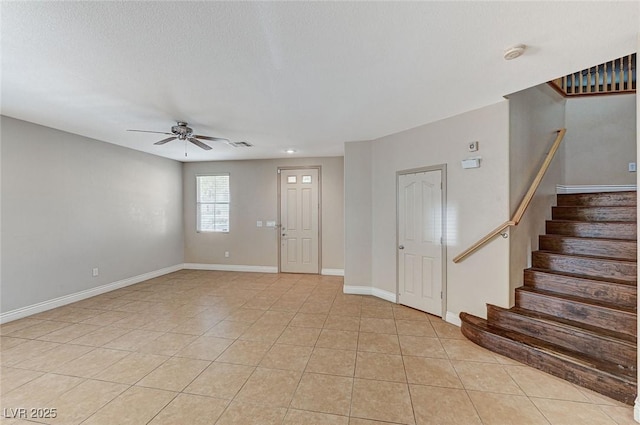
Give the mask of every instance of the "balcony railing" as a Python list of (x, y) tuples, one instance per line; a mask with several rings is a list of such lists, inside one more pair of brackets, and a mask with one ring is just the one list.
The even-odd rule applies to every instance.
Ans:
[(579, 96), (601, 94), (631, 93), (636, 91), (636, 54), (634, 53), (581, 71), (570, 74), (554, 80), (549, 83), (564, 96)]

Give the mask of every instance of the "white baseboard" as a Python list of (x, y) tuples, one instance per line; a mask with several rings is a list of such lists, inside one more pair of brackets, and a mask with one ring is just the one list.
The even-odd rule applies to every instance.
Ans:
[(393, 303), (397, 303), (397, 298), (395, 293), (384, 290), (378, 288), (374, 288), (370, 286), (363, 286), (343, 285), (343, 291), (345, 294), (366, 295), (371, 295), (385, 300)]
[(344, 269), (327, 269), (323, 268), (321, 271), (321, 275), (336, 276), (344, 276)]
[(184, 269), (199, 270), (225, 271), (246, 272), (271, 273), (278, 273), (278, 268), (274, 266), (264, 266), (242, 265), (214, 264), (186, 263), (184, 265)]
[(446, 311), (445, 321), (451, 324), (455, 325), (459, 327), (461, 326), (461, 321), (458, 314), (452, 313), (454, 312)]
[(138, 283), (150, 279), (178, 271), (183, 269), (183, 263), (177, 265), (168, 267), (100, 286), (42, 302), (3, 313), (0, 313), (0, 323), (4, 323), (8, 322), (63, 306), (95, 296)]
[(372, 290), (371, 295), (385, 300), (393, 303), (397, 303), (397, 296), (395, 293), (377, 288), (372, 288)]
[(640, 397), (637, 397), (634, 404), (634, 419), (636, 422), (640, 422)]
[(556, 185), (556, 194), (592, 193), (603, 192), (637, 191), (637, 185)]
[(343, 293), (347, 294), (360, 295), (371, 295), (372, 293), (372, 287), (368, 286), (343, 285)]
[[(242, 265), (216, 264), (192, 263), (184, 263), (184, 269), (199, 270), (224, 271), (247, 272), (270, 273), (278, 273), (278, 267), (274, 266), (264, 266)], [(344, 269), (334, 269), (322, 268), (320, 275), (337, 276), (344, 276)]]

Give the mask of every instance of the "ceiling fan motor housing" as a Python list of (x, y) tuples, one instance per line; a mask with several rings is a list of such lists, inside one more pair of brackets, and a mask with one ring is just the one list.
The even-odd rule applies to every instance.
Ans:
[(172, 127), (171, 129), (173, 134), (176, 134), (180, 140), (183, 140), (190, 136), (193, 132), (193, 130), (189, 127), (188, 127), (186, 122), (177, 122), (177, 125), (173, 126)]

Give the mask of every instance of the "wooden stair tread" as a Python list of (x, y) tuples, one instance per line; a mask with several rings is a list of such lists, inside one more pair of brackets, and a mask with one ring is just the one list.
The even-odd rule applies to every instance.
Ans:
[(636, 264), (637, 261), (626, 259), (614, 257), (598, 256), (582, 254), (569, 254), (561, 252), (550, 251), (544, 250), (533, 251), (552, 255), (557, 256), (576, 258), (585, 259), (599, 260), (603, 260), (615, 262), (619, 262), (625, 264)]
[(558, 206), (636, 206), (636, 201), (637, 193), (634, 191), (622, 191), (618, 192), (598, 192), (586, 193), (564, 194), (557, 194), (557, 202)]
[(636, 206), (554, 206), (552, 209), (552, 218), (557, 219), (573, 221), (583, 221), (606, 222), (617, 221), (632, 222), (636, 221)]
[(636, 288), (638, 283), (631, 281), (621, 280), (613, 278), (604, 277), (595, 275), (586, 275), (554, 270), (539, 268), (532, 267), (524, 270), (528, 270), (554, 275), (558, 275), (584, 280), (590, 280), (597, 281), (603, 283), (608, 283), (620, 285), (624, 285), (628, 287)]
[(588, 369), (592, 369), (600, 373), (608, 375), (616, 379), (635, 385), (637, 375), (636, 370), (632, 370), (623, 368), (585, 356), (581, 353), (559, 347), (548, 343), (542, 340), (511, 330), (507, 330), (493, 326), (483, 319), (461, 312), (460, 317), (463, 323), (470, 324), (487, 332), (519, 343), (551, 356), (558, 358), (565, 362)]
[[(637, 221), (596, 221), (598, 222), (590, 221), (571, 220), (561, 219), (553, 219), (549, 220), (545, 220), (560, 223), (564, 223), (575, 224), (577, 223), (592, 224), (604, 225), (609, 224), (622, 224), (626, 225), (633, 224), (637, 223)], [(631, 240), (637, 240), (635, 239), (628, 239)]]
[(590, 276), (593, 275), (633, 282), (637, 282), (637, 261), (623, 258), (614, 258), (580, 254), (567, 254), (559, 252), (538, 250), (533, 252), (531, 258), (532, 266), (538, 268), (576, 273)]
[(599, 338), (606, 339), (631, 346), (636, 347), (637, 336), (633, 336), (594, 326), (550, 315), (543, 313), (517, 307), (513, 307), (509, 310), (517, 314), (528, 317), (557, 326), (561, 326), (570, 329), (570, 328), (579, 329), (583, 332), (592, 334)]
[(629, 241), (633, 241), (637, 239), (637, 222), (631, 221), (581, 221), (553, 219), (545, 221), (546, 234), (556, 234), (572, 236), (577, 236), (586, 238), (601, 239), (603, 238)]
[(515, 289), (516, 291), (534, 293), (543, 296), (551, 297), (586, 305), (609, 310), (616, 312), (626, 313), (636, 315), (636, 309), (627, 308), (612, 304), (601, 302), (595, 302), (594, 300), (585, 298), (579, 297), (548, 291), (541, 290), (529, 287), (523, 286)]
[(604, 328), (596, 323), (587, 323), (565, 319), (554, 314), (517, 307), (506, 309), (487, 303), (487, 321), (492, 326), (521, 333), (528, 336), (542, 340), (551, 345), (582, 353), (584, 356), (624, 368), (637, 369), (637, 355), (636, 334), (630, 335), (622, 333), (613, 332), (605, 324)]
[(596, 209), (601, 209), (606, 208), (617, 209), (621, 209), (636, 208), (636, 205), (558, 205), (551, 208), (573, 208)]
[[(628, 243), (633, 243), (637, 244), (637, 239), (630, 239), (626, 240), (607, 238), (601, 238), (599, 237), (593, 238), (578, 236), (569, 235), (553, 234), (545, 234), (540, 236), (545, 237), (563, 239), (583, 240), (588, 241), (593, 241), (594, 239), (600, 241), (612, 242), (617, 243), (621, 242)], [(558, 221), (557, 219), (553, 221)], [(628, 221), (624, 223), (629, 223)]]
[(605, 302), (637, 309), (638, 297), (636, 282), (631, 282), (627, 280), (617, 280), (600, 276), (590, 276), (569, 271), (560, 271), (541, 268), (530, 268), (524, 270), (524, 286), (545, 290), (551, 292), (572, 295), (583, 298), (596, 299)]
[(637, 241), (633, 240), (625, 240), (606, 238), (588, 238), (579, 236), (556, 234), (545, 234), (538, 237), (539, 249), (541, 250), (568, 254), (585, 255), (589, 255), (624, 259), (637, 261)]

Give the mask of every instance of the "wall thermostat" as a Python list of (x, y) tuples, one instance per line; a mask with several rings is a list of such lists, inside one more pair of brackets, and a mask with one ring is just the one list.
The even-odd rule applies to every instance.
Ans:
[(473, 152), (478, 151), (479, 147), (479, 142), (477, 141), (473, 141), (468, 144), (468, 150), (469, 152)]

